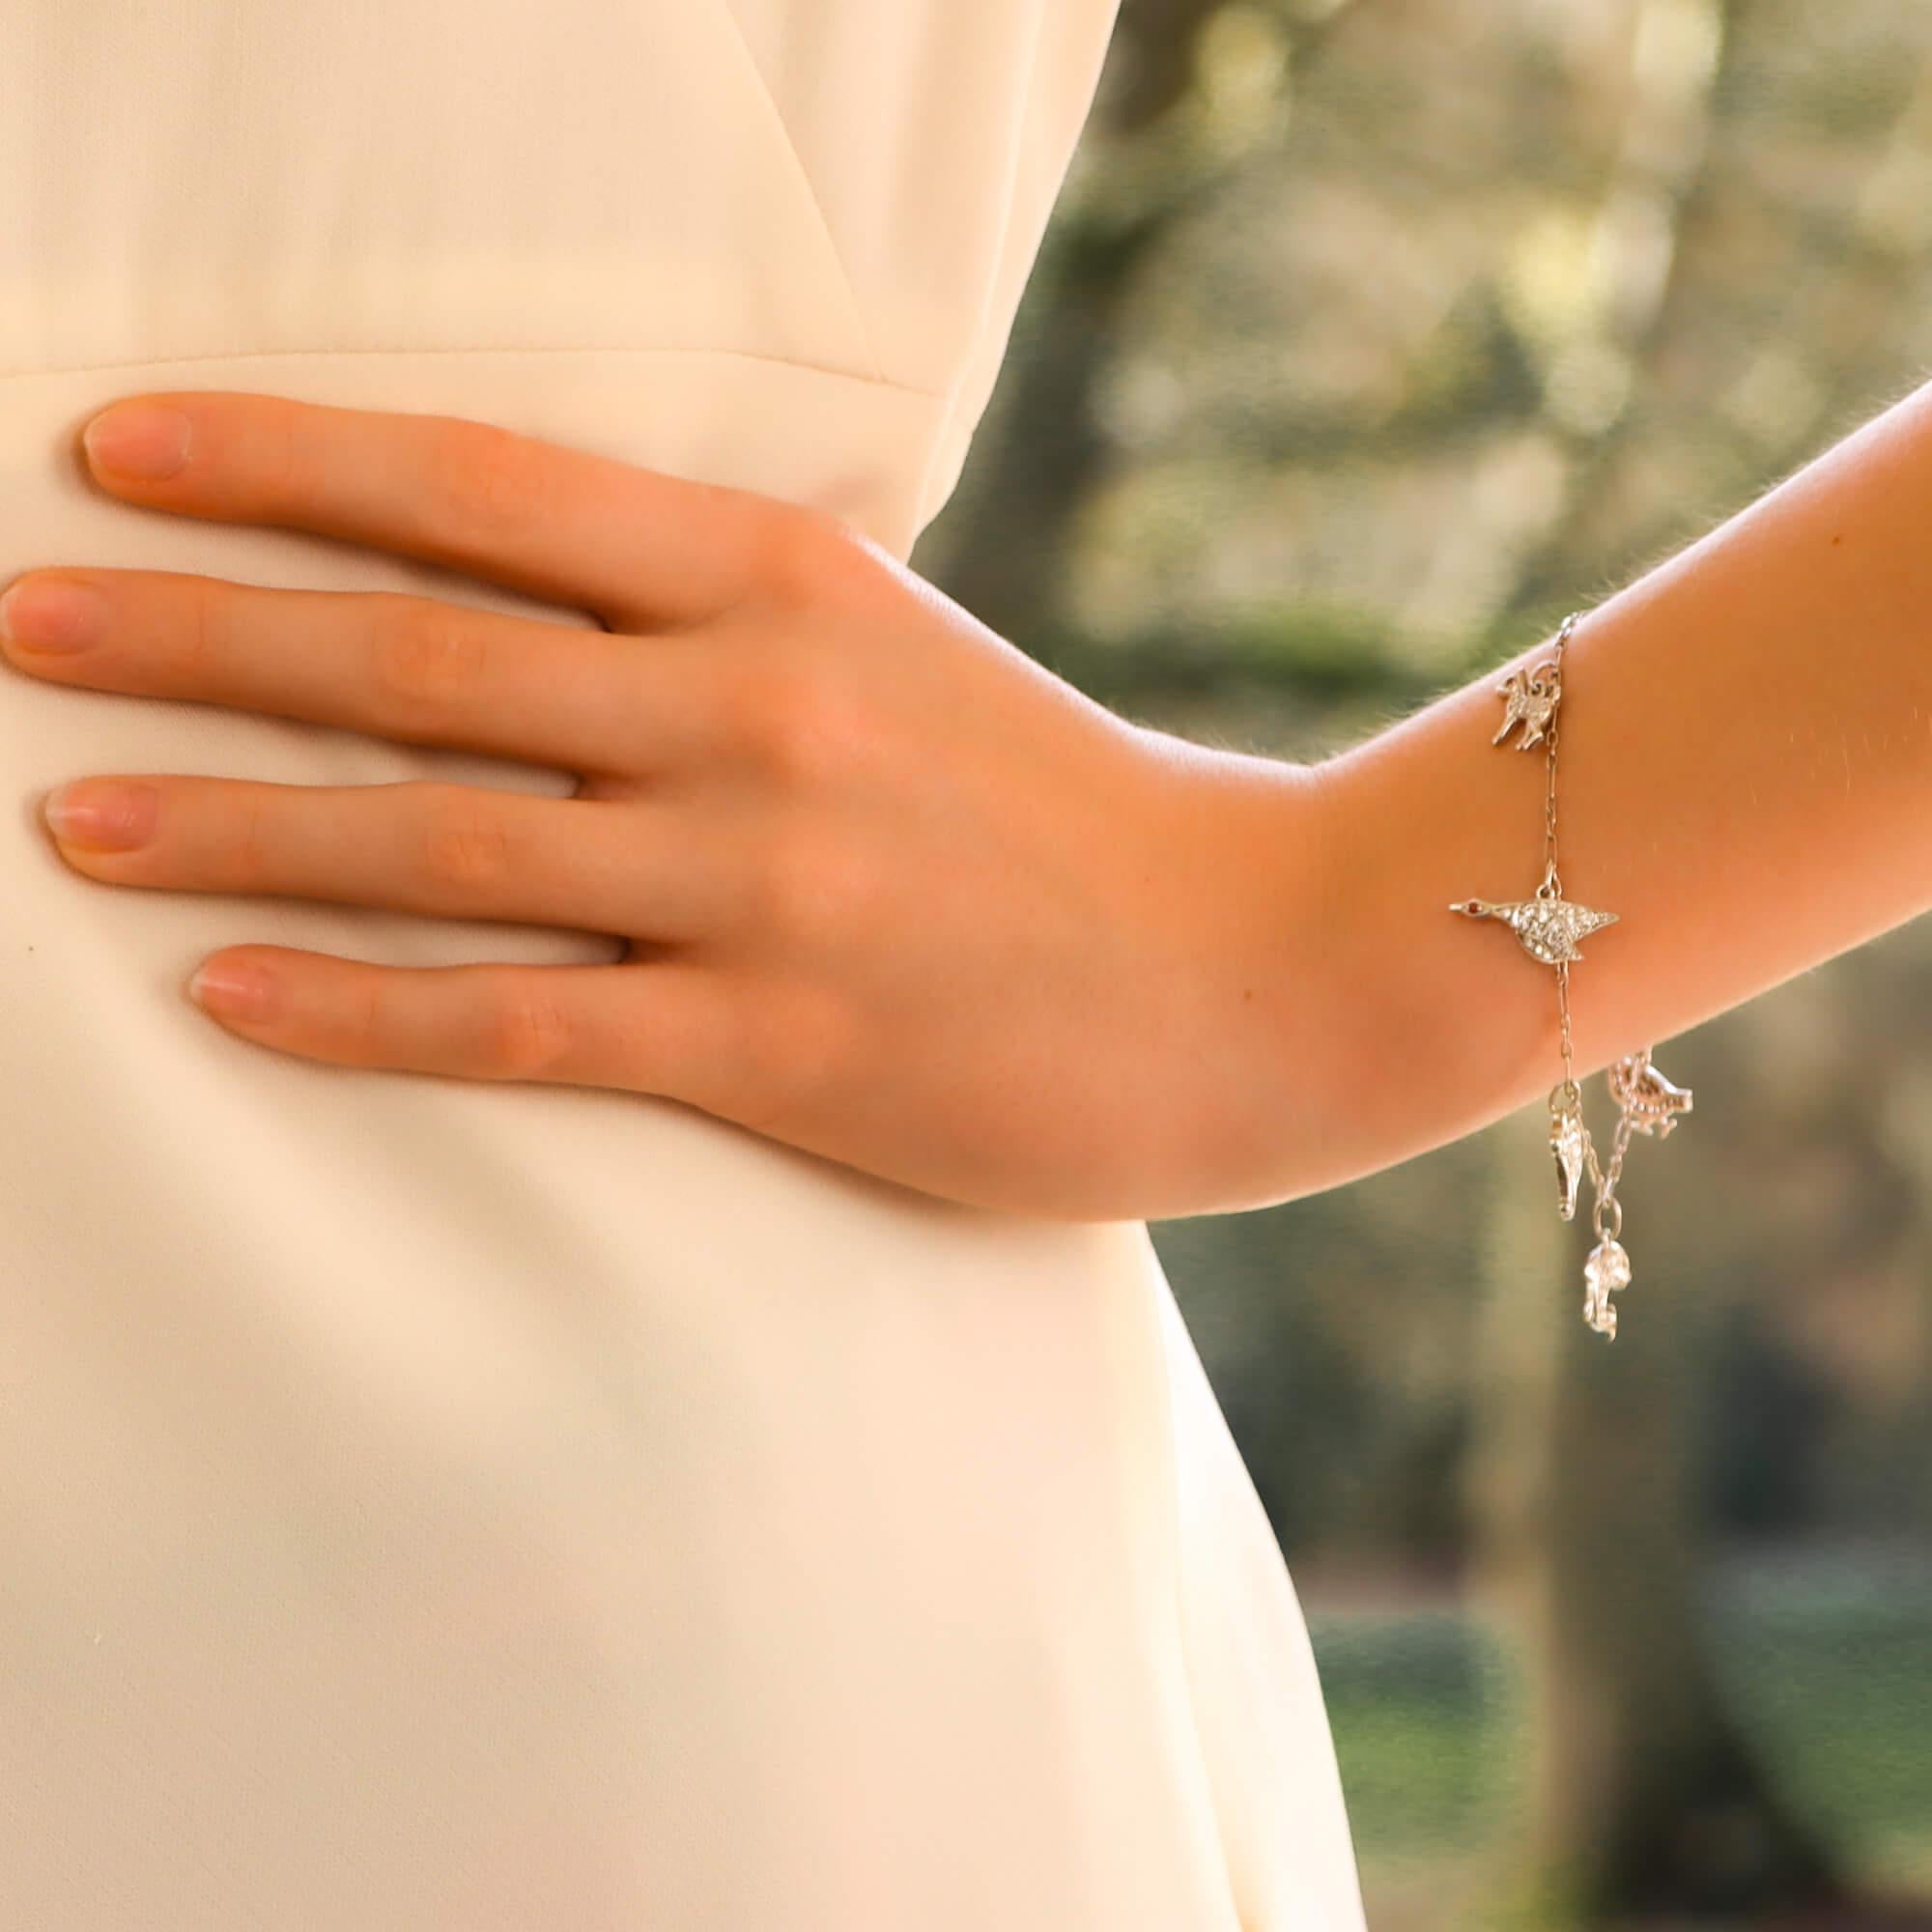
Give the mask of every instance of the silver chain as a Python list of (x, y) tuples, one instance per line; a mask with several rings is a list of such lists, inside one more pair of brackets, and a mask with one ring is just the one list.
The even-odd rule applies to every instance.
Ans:
[[(1606, 1234), (1603, 1224), (1606, 1207), (1616, 1209), (1616, 1226), (1607, 1232), (1613, 1236), (1621, 1231), (1622, 1204), (1614, 1194), (1634, 1125), (1630, 1109), (1620, 1108), (1607, 1176), (1599, 1165), (1595, 1147), (1586, 1125), (1583, 1129), (1583, 1151), (1596, 1196), (1592, 1222), (1600, 1239)], [(1561, 702), (1552, 703), (1547, 733), (1546, 841), (1547, 878), (1560, 896), (1557, 868), (1556, 779)], [(1581, 1098), (1573, 1072), (1573, 1041), (1569, 996), (1570, 960), (1561, 958), (1555, 964), (1564, 1080), (1559, 1092), (1567, 1098)], [(1563, 652), (1580, 612), (1572, 612), (1564, 621), (1555, 638), (1551, 666), (1554, 695), (1560, 700)]]
[(1547, 747), (1544, 877), (1529, 901), (1494, 902), (1475, 898), (1452, 903), (1450, 910), (1471, 917), (1496, 919), (1512, 926), (1525, 952), (1555, 969), (1564, 1078), (1549, 1094), (1550, 1146), (1557, 1167), (1559, 1215), (1573, 1219), (1577, 1182), (1586, 1167), (1594, 1189), (1593, 1224), (1598, 1239), (1585, 1263), (1584, 1319), (1594, 1330), (1614, 1339), (1617, 1311), (1609, 1297), (1631, 1280), (1629, 1258), (1620, 1241), (1624, 1210), (1616, 1190), (1633, 1131), (1666, 1137), (1679, 1115), (1691, 1111), (1691, 1092), (1672, 1085), (1651, 1063), (1651, 1048), (1620, 1058), (1609, 1068), (1609, 1082), (1620, 1110), (1607, 1173), (1600, 1166), (1592, 1137), (1581, 1117), (1580, 1091), (1575, 1078), (1569, 993), (1569, 966), (1581, 957), (1577, 941), (1616, 921), (1617, 915), (1564, 900), (1557, 866), (1556, 774), (1564, 648), (1582, 612), (1572, 611), (1556, 633), (1553, 657), (1515, 671), (1495, 688), (1507, 700), (1506, 719), (1491, 743), (1500, 746), (1519, 724), (1524, 726), (1516, 746), (1526, 751), (1541, 739)]

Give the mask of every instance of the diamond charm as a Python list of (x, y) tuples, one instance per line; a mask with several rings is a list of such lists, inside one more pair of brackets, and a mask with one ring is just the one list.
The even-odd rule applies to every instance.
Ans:
[(1591, 1252), (1583, 1266), (1586, 1285), (1585, 1319), (1593, 1329), (1613, 1338), (1616, 1331), (1616, 1311), (1609, 1299), (1611, 1293), (1625, 1288), (1632, 1277), (1628, 1253), (1615, 1238), (1605, 1236)]
[(1553, 965), (1581, 958), (1576, 941), (1616, 921), (1618, 915), (1540, 894), (1533, 900), (1515, 902), (1492, 902), (1477, 898), (1451, 903), (1449, 909), (1473, 918), (1493, 918), (1510, 924), (1525, 951), (1543, 963)]

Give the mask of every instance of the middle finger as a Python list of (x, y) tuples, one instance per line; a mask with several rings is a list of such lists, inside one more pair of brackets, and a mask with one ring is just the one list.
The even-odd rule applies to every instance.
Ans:
[[(703, 758), (718, 741), (713, 710), (720, 697), (716, 655), (696, 633), (668, 632), (644, 638), (539, 621), (405, 593), (278, 588), (164, 571), (60, 568), (22, 575), (9, 589), (1, 641), (16, 667), (52, 681), (148, 696), (184, 697), (340, 725), (405, 742), (462, 748), (590, 774), (640, 776)], [(43, 590), (82, 592), (78, 607), (63, 608)]]
[[(657, 801), (556, 799), (428, 780), (348, 786), (307, 786), (172, 774), (80, 779), (50, 796), (48, 816), (65, 859), (108, 884), (244, 895), (290, 895), (463, 919), (530, 923), (655, 940), (690, 940), (719, 924), (727, 869), (723, 852), (711, 852), (690, 807)], [(57, 809), (77, 804), (82, 811), (62, 821)]]

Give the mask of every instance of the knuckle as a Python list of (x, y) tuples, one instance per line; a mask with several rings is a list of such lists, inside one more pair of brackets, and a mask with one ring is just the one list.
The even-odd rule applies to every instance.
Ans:
[(782, 749), (779, 741), (783, 728), (782, 708), (769, 677), (759, 675), (750, 659), (741, 657), (732, 668), (734, 674), (721, 679), (715, 701), (716, 722), (721, 735), (743, 760), (761, 771), (769, 771), (782, 760)]
[(468, 612), (431, 599), (381, 593), (372, 628), (371, 652), (374, 687), (384, 704), (407, 715), (428, 710), (439, 712), (459, 705), (483, 683), (487, 668), (487, 644), (482, 631)]
[(840, 1094), (849, 1090), (855, 1029), (845, 1005), (826, 990), (798, 988), (785, 995), (762, 998), (750, 1024), (749, 1056), (742, 1111), (748, 1124), (762, 1129), (795, 1130), (838, 1108)]
[(510, 857), (508, 833), (497, 809), (472, 787), (427, 781), (418, 796), (417, 862), (423, 878), (433, 887), (457, 889), (460, 893), (472, 893), (499, 882), (507, 871)]
[(832, 513), (810, 504), (781, 503), (765, 518), (756, 539), (758, 575), (769, 589), (797, 602), (819, 602), (838, 594), (856, 582), (870, 561), (870, 549), (863, 534)]
[(882, 895), (875, 866), (863, 848), (850, 840), (793, 834), (769, 839), (753, 867), (754, 917), (765, 936), (816, 952), (860, 928), (875, 915)]
[(296, 509), (312, 497), (315, 474), (313, 443), (303, 431), (311, 419), (305, 405), (286, 397), (270, 397), (252, 403), (248, 425), (248, 451), (255, 491), (264, 508), (276, 512)]
[(507, 981), (486, 1009), (485, 1064), (521, 1078), (555, 1069), (563, 1064), (571, 1048), (574, 1031), (569, 1014), (541, 981), (521, 978)]
[(340, 1050), (347, 1063), (370, 1067), (383, 1063), (389, 1030), (384, 1010), (384, 992), (389, 982), (387, 975), (379, 969), (356, 975), (357, 988), (346, 1007)]
[(757, 582), (766, 589), (783, 591), (807, 582), (816, 565), (816, 554), (826, 537), (819, 513), (810, 507), (775, 499), (760, 505), (747, 531), (747, 542)]
[(428, 465), (431, 506), (438, 522), (497, 534), (526, 526), (537, 517), (544, 490), (539, 447), (517, 433), (492, 422), (449, 417), (431, 439)]
[(185, 607), (177, 640), (178, 669), (186, 683), (197, 690), (215, 683), (223, 652), (229, 600), (223, 596), (223, 586), (211, 578), (192, 579), (185, 594)]
[(270, 878), (268, 829), (269, 791), (245, 784), (235, 795), (234, 832), (230, 861), (234, 882), (244, 890), (265, 886)]
[(753, 660), (734, 700), (739, 742), (755, 765), (776, 781), (803, 788), (816, 788), (852, 770), (868, 751), (872, 726), (870, 700), (832, 654), (819, 654), (793, 642), (781, 663), (768, 656), (762, 665)]

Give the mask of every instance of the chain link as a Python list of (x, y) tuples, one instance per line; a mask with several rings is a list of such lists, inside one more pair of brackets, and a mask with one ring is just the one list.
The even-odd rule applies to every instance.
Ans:
[(1451, 902), (1449, 910), (1471, 917), (1506, 920), (1526, 951), (1555, 967), (1563, 1080), (1549, 1091), (1550, 1149), (1558, 1166), (1559, 1210), (1566, 1221), (1573, 1216), (1578, 1181), (1586, 1168), (1595, 1191), (1594, 1220), (1599, 1241), (1583, 1266), (1589, 1293), (1584, 1314), (1591, 1326), (1613, 1338), (1617, 1312), (1609, 1296), (1630, 1282), (1629, 1259), (1621, 1247), (1622, 1205), (1616, 1193), (1633, 1130), (1666, 1135), (1677, 1115), (1690, 1110), (1691, 1094), (1665, 1079), (1651, 1062), (1651, 1048), (1621, 1056), (1609, 1068), (1610, 1084), (1620, 1111), (1606, 1171), (1600, 1162), (1594, 1141), (1582, 1120), (1580, 1092), (1575, 1077), (1569, 971), (1578, 938), (1614, 920), (1615, 914), (1570, 902), (1564, 897), (1558, 866), (1556, 780), (1565, 647), (1583, 611), (1567, 614), (1555, 635), (1553, 657), (1516, 669), (1496, 688), (1509, 701), (1504, 723), (1491, 742), (1500, 746), (1518, 721), (1527, 722), (1519, 748), (1526, 750), (1540, 740), (1546, 744), (1545, 868), (1533, 901), (1494, 902), (1473, 897)]
[[(1629, 1267), (1622, 1260), (1619, 1241), (1623, 1224), (1623, 1206), (1616, 1192), (1632, 1134), (1637, 1122), (1628, 1086), (1622, 1095), (1607, 1172), (1600, 1163), (1593, 1136), (1581, 1119), (1579, 1091), (1574, 1076), (1574, 1044), (1569, 997), (1569, 960), (1555, 963), (1564, 1081), (1559, 1091), (1575, 1113), (1582, 1155), (1594, 1192), (1593, 1222), (1599, 1244), (1592, 1263), (1608, 1251), (1609, 1287), (1614, 1288), (1617, 1266), (1627, 1280)], [(1552, 704), (1547, 730), (1546, 843), (1545, 884), (1540, 893), (1559, 900), (1562, 896), (1557, 857), (1556, 770), (1560, 728), (1564, 647), (1582, 613), (1575, 611), (1564, 619), (1555, 636), (1553, 656), (1549, 664)], [(1592, 1323), (1614, 1336), (1616, 1321), (1602, 1284), (1593, 1277), (1591, 1297), (1585, 1308)]]
[(1561, 712), (1560, 696), (1564, 648), (1580, 612), (1572, 612), (1564, 621), (1556, 635), (1552, 666), (1555, 689), (1559, 700), (1552, 707), (1547, 728), (1546, 858), (1547, 876), (1553, 881), (1557, 875), (1556, 785), (1557, 748)]
[[(1564, 649), (1581, 612), (1571, 612), (1556, 632), (1551, 667), (1558, 702), (1553, 706), (1547, 729), (1546, 850), (1546, 880), (1554, 896), (1561, 894), (1557, 858), (1556, 777), (1561, 710), (1560, 698)], [(1586, 1124), (1581, 1128), (1584, 1156), (1596, 1197), (1594, 1223), (1600, 1238), (1606, 1235), (1603, 1223), (1606, 1207), (1616, 1208), (1616, 1219), (1608, 1236), (1613, 1239), (1621, 1230), (1622, 1207), (1615, 1194), (1634, 1123), (1628, 1111), (1620, 1113), (1607, 1173), (1600, 1166), (1593, 1138)], [(1573, 1059), (1574, 1049), (1569, 999), (1569, 960), (1556, 963), (1561, 1049), (1566, 1089), (1576, 1093)]]

